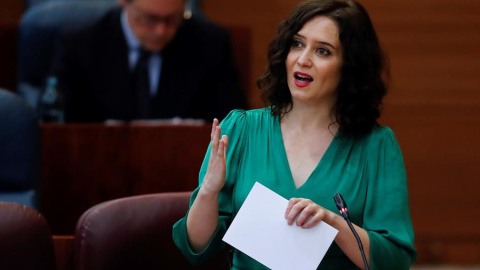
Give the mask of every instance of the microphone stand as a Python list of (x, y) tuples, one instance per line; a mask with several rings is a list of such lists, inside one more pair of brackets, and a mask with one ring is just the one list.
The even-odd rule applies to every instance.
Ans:
[(341, 194), (338, 193), (334, 195), (334, 200), (338, 209), (343, 217), (346, 221), (356, 240), (358, 244), (364, 264), (365, 268), (365, 270), (369, 270), (369, 266), (368, 265), (363, 247), (361, 240), (353, 226), (349, 218), (346, 202), (344, 200)]

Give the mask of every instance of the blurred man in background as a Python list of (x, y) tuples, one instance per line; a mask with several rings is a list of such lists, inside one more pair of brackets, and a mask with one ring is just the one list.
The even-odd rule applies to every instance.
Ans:
[(245, 107), (245, 98), (239, 86), (239, 82), (232, 58), (231, 46), (228, 33), (223, 29), (205, 20), (194, 17), (184, 18), (185, 0), (119, 0), (120, 7), (114, 8), (92, 26), (77, 33), (62, 37), (59, 42), (58, 52), (53, 71), (58, 80), (58, 87), (64, 98), (66, 122), (99, 122), (107, 120), (165, 119), (174, 117), (202, 119), (210, 121), (215, 117), (222, 118), (232, 109)]

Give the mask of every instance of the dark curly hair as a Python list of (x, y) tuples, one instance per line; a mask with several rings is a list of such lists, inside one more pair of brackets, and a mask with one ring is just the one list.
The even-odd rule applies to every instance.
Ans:
[(293, 105), (291, 95), (287, 83), (286, 67), (285, 62), (295, 35), (299, 32), (305, 23), (319, 15), (327, 17), (334, 21), (339, 29), (339, 38), (344, 50), (340, 84), (336, 92), (337, 98), (333, 110), (339, 129), (339, 136), (346, 137), (359, 137), (370, 132), (378, 124), (377, 120), (380, 116), (380, 108), (382, 100), (386, 93), (386, 84), (384, 78), (388, 78), (388, 71), (386, 67), (386, 59), (381, 49), (372, 23), (364, 7), (352, 0), (310, 0), (298, 5), (287, 20), (280, 24), (277, 34), (270, 44), (268, 50), (268, 64), (265, 72), (261, 78), (257, 80), (257, 85), (262, 92), (262, 98), (271, 105), (272, 114), (281, 117), (290, 111)]

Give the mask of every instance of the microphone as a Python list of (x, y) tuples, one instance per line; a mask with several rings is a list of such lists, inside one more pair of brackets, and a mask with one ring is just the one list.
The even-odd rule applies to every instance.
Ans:
[(355, 237), (359, 247), (361, 253), (365, 268), (365, 270), (369, 270), (369, 266), (368, 265), (363, 247), (361, 240), (353, 226), (349, 218), (348, 212), (347, 205), (343, 198), (341, 194), (338, 193), (334, 195), (334, 200), (337, 207), (340, 212), (340, 213), (346, 221), (350, 229), (353, 233)]

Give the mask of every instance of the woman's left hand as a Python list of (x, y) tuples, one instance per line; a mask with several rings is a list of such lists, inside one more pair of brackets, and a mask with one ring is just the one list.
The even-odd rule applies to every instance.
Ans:
[(321, 221), (327, 222), (328, 218), (331, 217), (332, 212), (318, 205), (309, 199), (301, 198), (293, 198), (289, 200), (289, 202), (285, 214), (285, 218), (287, 219), (288, 225), (292, 225), (296, 219), (296, 225), (306, 229), (312, 228), (316, 225)]

